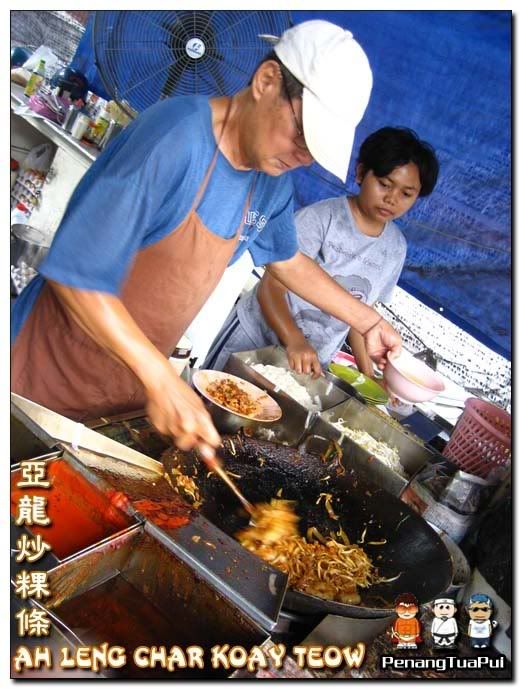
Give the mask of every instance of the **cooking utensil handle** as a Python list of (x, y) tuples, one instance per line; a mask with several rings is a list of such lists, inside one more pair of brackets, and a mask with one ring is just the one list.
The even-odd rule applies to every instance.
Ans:
[(198, 451), (210, 470), (215, 472), (228, 486), (234, 493), (249, 514), (253, 514), (254, 509), (252, 504), (245, 498), (227, 473), (220, 462), (214, 450), (208, 445), (202, 442), (198, 447)]

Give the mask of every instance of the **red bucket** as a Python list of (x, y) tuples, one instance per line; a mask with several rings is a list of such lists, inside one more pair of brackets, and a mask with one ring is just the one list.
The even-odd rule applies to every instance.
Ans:
[(505, 467), (511, 460), (511, 417), (509, 413), (494, 404), (478, 399), (472, 398), (465, 401), (465, 408), (443, 452), (444, 456), (452, 460), (464, 471), (485, 479), (493, 469)]

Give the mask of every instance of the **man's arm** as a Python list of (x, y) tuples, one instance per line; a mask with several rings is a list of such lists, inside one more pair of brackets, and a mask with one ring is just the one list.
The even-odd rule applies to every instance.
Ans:
[(208, 413), (197, 395), (175, 372), (169, 362), (143, 333), (118, 297), (102, 292), (82, 290), (65, 286), (53, 281), (49, 281), (54, 292), (75, 321), (101, 348), (133, 372), (143, 385), (148, 399), (147, 412), (151, 421), (160, 433), (174, 437), (177, 445), (184, 451), (197, 446), (210, 460), (212, 452), (208, 446), (218, 447), (220, 439)]
[(359, 331), (364, 338), (368, 354), (382, 369), (385, 365), (387, 352), (391, 351), (394, 356), (399, 355), (401, 348), (401, 338), (391, 326), (374, 310), (355, 298), (345, 290), (312, 260), (298, 251), (293, 257), (288, 260), (269, 264), (266, 269), (290, 290), (309, 302)]
[(363, 336), (353, 328), (351, 328), (348, 334), (348, 341), (354, 355), (358, 369), (368, 377), (373, 378), (374, 372), (372, 362), (367, 352), (365, 342)]
[(310, 345), (302, 332), (297, 325), (290, 310), (286, 296), (287, 288), (267, 271), (263, 276), (257, 292), (258, 301), (267, 324), (276, 334), (280, 342), (285, 346), (290, 367), (298, 373), (311, 373), (315, 379), (321, 375), (321, 366), (315, 349)]

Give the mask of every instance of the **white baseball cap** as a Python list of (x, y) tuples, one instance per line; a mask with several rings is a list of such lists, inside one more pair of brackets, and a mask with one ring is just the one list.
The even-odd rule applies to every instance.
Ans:
[(307, 146), (311, 154), (318, 163), (345, 182), (347, 176), (356, 127), (362, 118), (369, 100), (373, 82), (372, 72), (366, 54), (350, 32), (330, 22), (322, 20), (312, 20), (298, 24), (284, 32), (279, 39), (264, 35), (264, 39), (274, 44), (274, 51), (283, 64), (303, 86), (303, 129)]

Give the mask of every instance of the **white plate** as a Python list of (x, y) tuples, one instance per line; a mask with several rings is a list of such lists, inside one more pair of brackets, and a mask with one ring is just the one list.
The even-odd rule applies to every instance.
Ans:
[[(282, 415), (282, 411), (279, 405), (263, 390), (245, 380), (231, 374), (219, 371), (209, 370), (200, 370), (195, 373), (192, 379), (194, 385), (201, 395), (214, 404), (230, 413), (247, 419), (265, 422), (271, 422), (279, 420)], [(257, 407), (256, 411), (250, 415), (241, 414), (228, 408), (214, 400), (207, 390), (212, 383), (221, 381), (223, 380), (230, 380), (236, 384), (239, 388), (249, 395), (252, 400), (256, 403)]]

